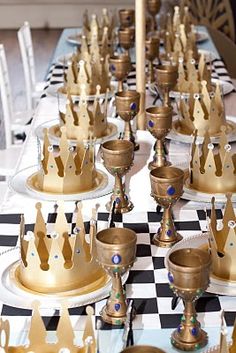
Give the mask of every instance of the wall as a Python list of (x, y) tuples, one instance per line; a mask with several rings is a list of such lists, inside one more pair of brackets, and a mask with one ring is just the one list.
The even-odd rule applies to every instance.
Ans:
[(102, 7), (108, 7), (109, 9), (113, 9), (125, 7), (134, 7), (135, 1), (133, 0), (31, 0), (0, 0), (0, 28), (14, 29), (20, 27), (25, 20), (29, 21), (32, 27), (36, 28), (47, 27), (55, 28), (79, 26), (82, 22), (82, 17), (83, 13), (86, 8), (89, 10), (89, 13), (101, 13)]

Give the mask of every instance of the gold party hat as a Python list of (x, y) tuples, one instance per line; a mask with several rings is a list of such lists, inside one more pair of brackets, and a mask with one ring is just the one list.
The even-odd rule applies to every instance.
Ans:
[(201, 85), (201, 90), (200, 94), (191, 92), (189, 97), (181, 96), (179, 102), (177, 103), (179, 114), (179, 118), (174, 124), (176, 130), (180, 133), (190, 135), (197, 130), (199, 136), (204, 136), (206, 129), (210, 136), (218, 136), (221, 132), (221, 126), (226, 126), (226, 122), (220, 86), (220, 85), (217, 81), (216, 85), (215, 92), (209, 92), (207, 88), (207, 82), (202, 80)]
[(211, 141), (208, 131), (206, 131), (202, 145), (197, 144), (197, 132), (196, 130), (195, 135), (191, 150), (191, 158), (189, 170), (189, 179), (187, 182), (192, 189), (207, 193), (213, 194), (220, 193), (224, 194), (228, 192), (232, 193), (236, 192), (236, 155), (231, 152), (231, 147), (228, 143), (226, 133), (225, 134), (226, 126), (221, 126), (221, 133), (218, 145), (214, 146)]
[(104, 29), (106, 29), (108, 35), (108, 39), (111, 41), (114, 37), (115, 21), (115, 17), (114, 15), (110, 15), (107, 9), (108, 8), (103, 8), (101, 17), (99, 20), (96, 14), (92, 14), (90, 20), (89, 18), (87, 9), (84, 13), (83, 18), (83, 32), (86, 36), (87, 37), (89, 42), (91, 41), (93, 36), (97, 37), (99, 41), (101, 41), (103, 37)]
[(214, 91), (211, 82), (211, 70), (207, 66), (204, 54), (202, 54), (199, 63), (198, 68), (196, 68), (196, 61), (192, 58), (187, 61), (185, 66), (183, 58), (179, 58), (178, 71), (178, 78), (177, 85), (175, 90), (179, 91), (181, 93), (200, 93), (202, 88), (201, 81), (206, 81), (206, 87), (209, 92)]
[(94, 138), (100, 138), (106, 135), (108, 126), (107, 121), (107, 107), (108, 101), (106, 93), (105, 100), (101, 103), (99, 98), (100, 94), (100, 85), (97, 86), (96, 96), (92, 107), (92, 111), (89, 107), (89, 104), (85, 90), (85, 86), (82, 84), (80, 99), (77, 111), (74, 110), (74, 105), (70, 95), (69, 94), (67, 98), (66, 111), (65, 113), (60, 112), (61, 125), (66, 127), (66, 135), (68, 139), (76, 139), (80, 141), (87, 140), (91, 137)]
[(217, 226), (217, 223), (215, 207), (215, 200), (216, 199), (212, 198), (212, 206), (211, 217), (209, 221), (209, 227), (210, 233), (209, 240), (211, 253), (212, 263), (212, 274), (217, 277), (224, 280), (229, 280), (236, 281), (236, 254), (235, 250), (236, 240), (236, 217), (233, 206), (231, 200), (231, 194), (227, 194), (227, 201), (222, 222), (222, 226), (220, 230)]
[(94, 142), (91, 138), (85, 146), (79, 139), (76, 146), (70, 146), (67, 139), (66, 127), (64, 125), (61, 129), (61, 136), (58, 150), (55, 150), (50, 142), (47, 128), (44, 132), (43, 157), (41, 161), (40, 170), (27, 180), (28, 185), (34, 188), (36, 184), (38, 189), (44, 192), (62, 194), (69, 194), (85, 192), (95, 189), (100, 183), (102, 177), (95, 167), (94, 146)]
[[(28, 342), (26, 345), (14, 346), (9, 346), (10, 334), (10, 325), (8, 320), (0, 319), (0, 337), (5, 337), (5, 342), (3, 345), (3, 352), (8, 353), (58, 353), (62, 352), (77, 353), (84, 353), (88, 352), (92, 353), (96, 353), (96, 343), (95, 336), (92, 324), (92, 316), (94, 312), (92, 307), (86, 307), (87, 317), (84, 332), (82, 340), (84, 345), (78, 346), (74, 344), (75, 337), (70, 319), (69, 313), (65, 303), (61, 303), (61, 309), (60, 316), (56, 332), (56, 336), (57, 340), (56, 343), (51, 343), (47, 342), (47, 332), (45, 328), (44, 323), (40, 315), (39, 306), (39, 302), (33, 302), (34, 307), (28, 336)], [(2, 346), (0, 342), (0, 349)]]
[(29, 230), (26, 234), (23, 215), (21, 220), (20, 237), (21, 261), (16, 271), (18, 281), (29, 290), (47, 294), (53, 293), (58, 295), (67, 291), (75, 291), (77, 295), (88, 293), (103, 286), (106, 279), (106, 275), (100, 266), (96, 263), (94, 244), (94, 237), (96, 232), (95, 225), (95, 211), (93, 211), (93, 217), (90, 223), (89, 243), (87, 240), (81, 210), (80, 204), (78, 204), (75, 228), (71, 231), (64, 212), (63, 203), (59, 203), (56, 219), (53, 229), (49, 229), (51, 225), (46, 225), (41, 210), (42, 204), (37, 202), (36, 206), (37, 214), (33, 232)]

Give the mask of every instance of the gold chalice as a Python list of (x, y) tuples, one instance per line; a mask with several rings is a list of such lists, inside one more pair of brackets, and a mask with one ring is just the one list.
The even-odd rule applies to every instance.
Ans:
[(129, 91), (118, 92), (115, 94), (115, 98), (116, 110), (121, 119), (125, 121), (124, 140), (126, 140), (131, 141), (134, 145), (134, 150), (138, 150), (140, 145), (135, 142), (135, 138), (133, 134), (131, 126), (131, 122), (137, 114), (139, 111), (140, 99), (140, 95), (141, 94), (136, 91), (132, 90), (127, 90)]
[(127, 228), (109, 228), (101, 231), (96, 234), (96, 242), (97, 258), (99, 262), (106, 271), (112, 277), (112, 287), (110, 296), (107, 301), (106, 306), (104, 306), (100, 314), (103, 320), (104, 321), (110, 324), (117, 325), (123, 324), (126, 318), (127, 307), (125, 293), (122, 286), (121, 276), (132, 266), (136, 256), (136, 243), (137, 239), (136, 234), (134, 231)]
[(171, 341), (172, 345), (181, 350), (190, 351), (198, 349), (205, 346), (208, 340), (206, 332), (202, 330), (200, 324), (197, 319), (194, 302), (200, 297), (209, 285), (209, 274), (211, 262), (210, 255), (207, 251), (195, 248), (184, 248), (172, 252), (167, 259), (168, 272), (169, 270), (168, 277), (171, 288), (175, 294), (183, 299), (185, 306), (184, 312), (179, 327), (171, 334)]
[(165, 353), (164, 351), (158, 348), (152, 346), (142, 345), (138, 345), (136, 346), (132, 346), (128, 347), (121, 351), (121, 353)]
[(130, 58), (128, 55), (120, 54), (122, 55), (118, 55), (112, 56), (109, 58), (110, 68), (111, 73), (113, 74), (118, 81), (118, 92), (124, 91), (123, 90), (123, 83), (124, 79), (126, 79), (129, 73), (132, 69), (132, 66)]
[(128, 172), (131, 167), (133, 163), (134, 153), (134, 146), (132, 142), (125, 140), (110, 140), (103, 143), (101, 147), (101, 151), (105, 166), (109, 173), (115, 177), (115, 184), (111, 198), (110, 202), (105, 206), (109, 212), (115, 200), (115, 205), (114, 212), (119, 214), (128, 212), (133, 209), (133, 205), (126, 194), (124, 192), (125, 187), (122, 183), (122, 177)]
[(170, 103), (169, 92), (176, 86), (178, 77), (178, 67), (175, 65), (159, 65), (156, 70), (156, 74), (157, 84), (163, 92), (164, 94), (163, 104), (166, 106), (170, 106)]
[(159, 57), (159, 46), (160, 42), (159, 38), (155, 36), (156, 37), (151, 37), (147, 39), (146, 38), (145, 44), (146, 58), (149, 62), (148, 83), (150, 83), (154, 82), (155, 76), (154, 78), (153, 62), (155, 59)]
[(133, 47), (134, 47), (135, 37), (135, 28), (133, 27), (129, 27), (125, 28), (120, 28), (118, 31), (118, 37), (120, 46), (124, 49), (126, 54), (129, 55), (129, 49)]
[(147, 9), (149, 13), (152, 17), (152, 23), (151, 30), (154, 31), (157, 29), (156, 16), (160, 10), (161, 6), (161, 0), (147, 0)]
[(119, 12), (120, 27), (125, 28), (129, 27), (134, 26), (135, 22), (135, 10), (133, 9), (120, 9)]
[(158, 204), (164, 208), (164, 211), (161, 223), (161, 226), (158, 230), (157, 234), (154, 235), (153, 242), (156, 245), (162, 247), (170, 247), (174, 244), (182, 239), (182, 236), (176, 232), (171, 212), (171, 207), (178, 201), (181, 196), (183, 192), (184, 172), (180, 169), (175, 167), (169, 166), (161, 167), (154, 169), (150, 172), (151, 190), (151, 196), (155, 199)]
[(153, 159), (148, 166), (150, 170), (159, 167), (166, 166), (171, 164), (166, 158), (164, 148), (164, 141), (165, 137), (171, 129), (172, 123), (173, 108), (168, 106), (153, 106), (146, 109), (147, 125), (149, 131), (157, 140), (155, 144), (155, 151)]

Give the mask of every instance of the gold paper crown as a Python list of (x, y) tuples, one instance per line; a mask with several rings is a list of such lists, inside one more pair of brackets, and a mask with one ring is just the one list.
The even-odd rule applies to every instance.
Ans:
[[(100, 93), (103, 94), (111, 89), (110, 84), (110, 79), (108, 55), (105, 58), (100, 55), (99, 48), (96, 49), (91, 57), (88, 53), (88, 58), (79, 61), (79, 63), (77, 62), (77, 58), (73, 56), (71, 64), (69, 64), (67, 73), (65, 74), (65, 78), (66, 86), (62, 88), (62, 93), (69, 93), (72, 95), (81, 95), (81, 85), (85, 85), (85, 91), (87, 95), (92, 95), (96, 94), (96, 88), (98, 84), (101, 88)], [(84, 57), (87, 56), (83, 52)]]
[(97, 187), (100, 183), (99, 174), (96, 170), (95, 166), (94, 151), (94, 143), (91, 139), (85, 146), (82, 141), (78, 141), (76, 147), (70, 146), (67, 140), (66, 128), (64, 125), (61, 129), (61, 135), (59, 147), (59, 151), (54, 151), (53, 147), (50, 142), (47, 128), (44, 132), (43, 158), (41, 162), (41, 168), (37, 175), (37, 182), (40, 190), (45, 192), (65, 194), (84, 192), (91, 190)]
[(199, 136), (204, 136), (206, 129), (210, 136), (218, 136), (221, 132), (221, 126), (226, 125), (226, 121), (225, 117), (224, 108), (220, 87), (220, 85), (217, 81), (215, 92), (209, 93), (206, 81), (201, 81), (201, 90), (200, 94), (193, 94), (192, 91), (187, 99), (184, 95), (180, 97), (178, 104), (179, 118), (176, 122), (176, 126), (175, 127), (178, 132), (185, 134), (190, 135), (197, 130)]
[(190, 187), (201, 192), (216, 194), (214, 193), (220, 193), (224, 194), (228, 192), (236, 192), (236, 155), (231, 152), (231, 147), (228, 143), (226, 133), (225, 134), (226, 127), (222, 126), (218, 145), (216, 148), (212, 143), (208, 131), (206, 131), (202, 145), (197, 144), (197, 132), (195, 132), (195, 136), (192, 145), (190, 167), (190, 172), (189, 183)]
[(101, 267), (96, 263), (94, 244), (94, 239), (96, 231), (95, 220), (95, 211), (93, 211), (93, 217), (90, 223), (89, 243), (86, 239), (86, 235), (81, 212), (81, 205), (78, 206), (75, 227), (71, 233), (66, 217), (64, 213), (63, 204), (59, 203), (57, 215), (53, 230), (49, 232), (41, 212), (41, 203), (36, 203), (37, 215), (33, 232), (29, 231), (25, 234), (24, 218), (22, 215), (20, 234), (21, 260), (16, 271), (19, 282), (26, 288), (30, 290), (46, 294), (55, 294), (59, 295), (68, 291), (73, 291), (78, 295), (90, 292), (103, 286), (106, 278), (105, 274)]
[(186, 66), (186, 70), (185, 67), (183, 58), (179, 58), (178, 71), (178, 78), (176, 90), (182, 93), (197, 93), (201, 92), (202, 85), (201, 84), (202, 81), (206, 81), (206, 86), (208, 91), (212, 92), (211, 77), (211, 70), (207, 68), (207, 66), (204, 54), (201, 54), (201, 57), (199, 61), (198, 68), (196, 68), (196, 62), (193, 58), (187, 61)]
[(113, 40), (114, 35), (115, 23), (115, 17), (114, 15), (110, 16), (109, 15), (107, 8), (103, 8), (102, 13), (102, 15), (100, 21), (98, 19), (96, 14), (92, 14), (91, 16), (91, 20), (89, 20), (88, 11), (88, 10), (85, 11), (83, 17), (83, 33), (87, 36), (89, 43), (92, 39), (92, 37), (96, 36), (100, 42), (102, 40), (104, 29), (106, 29), (108, 36), (108, 40)]
[(236, 281), (236, 258), (235, 254), (236, 240), (236, 218), (233, 206), (231, 200), (231, 195), (227, 193), (227, 201), (222, 222), (222, 226), (220, 230), (217, 226), (217, 223), (215, 207), (215, 198), (212, 198), (212, 206), (211, 215), (209, 223), (209, 231), (210, 229), (209, 240), (211, 253), (212, 263), (212, 274), (217, 277), (221, 279), (226, 280)]
[(100, 93), (100, 86), (97, 86), (96, 96), (94, 101), (92, 110), (88, 109), (88, 104), (87, 96), (85, 90), (85, 86), (81, 86), (81, 94), (78, 109), (76, 112), (74, 109), (74, 105), (70, 95), (68, 95), (67, 100), (66, 109), (66, 113), (60, 113), (61, 124), (66, 127), (66, 135), (68, 139), (88, 140), (90, 137), (95, 138), (101, 138), (107, 134), (107, 104), (108, 102), (106, 94), (105, 100), (102, 104), (99, 97)]
[(83, 353), (87, 352), (92, 353), (96, 353), (96, 342), (92, 323), (93, 307), (86, 307), (87, 317), (82, 340), (83, 342), (83, 346), (78, 346), (74, 344), (75, 335), (74, 334), (67, 307), (63, 302), (61, 305), (61, 312), (56, 332), (57, 342), (55, 343), (51, 343), (47, 342), (47, 332), (43, 321), (40, 315), (38, 302), (33, 302), (34, 308), (28, 335), (28, 344), (19, 346), (9, 346), (10, 334), (10, 325), (8, 320), (0, 319), (0, 337), (5, 337), (5, 342), (0, 339), (0, 349), (3, 348), (3, 352), (8, 353), (60, 353), (64, 352), (75, 353)]

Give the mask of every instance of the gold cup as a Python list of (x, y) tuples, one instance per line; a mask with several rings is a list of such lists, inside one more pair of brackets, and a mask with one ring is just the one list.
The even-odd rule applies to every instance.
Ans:
[(119, 55), (112, 56), (109, 58), (110, 68), (111, 73), (113, 74), (118, 81), (118, 92), (124, 91), (123, 90), (123, 83), (124, 79), (126, 79), (129, 73), (132, 69), (132, 66), (131, 61), (129, 56), (123, 54)]
[(133, 9), (121, 9), (119, 10), (119, 14), (120, 26), (124, 28), (125, 28), (129, 27), (134, 26), (135, 22), (135, 10)]
[(124, 140), (126, 140), (131, 141), (134, 145), (134, 150), (138, 150), (139, 148), (139, 144), (135, 142), (135, 138), (131, 127), (131, 119), (132, 121), (139, 111), (140, 101), (140, 93), (134, 90), (127, 90), (129, 91), (118, 92), (115, 94), (115, 98), (116, 110), (121, 119), (125, 121)]
[(174, 244), (182, 239), (182, 236), (176, 232), (171, 212), (171, 208), (179, 199), (183, 193), (184, 173), (181, 169), (175, 167), (169, 166), (161, 167), (154, 169), (150, 172), (151, 192), (151, 196), (155, 199), (158, 204), (164, 208), (164, 211), (161, 223), (161, 226), (158, 231), (154, 236), (153, 241), (154, 244), (160, 247), (170, 247)]
[(152, 23), (151, 30), (154, 31), (157, 29), (156, 16), (160, 10), (161, 6), (161, 0), (147, 0), (147, 9), (152, 18)]
[(110, 324), (117, 325), (123, 324), (126, 318), (127, 307), (125, 293), (122, 286), (121, 276), (132, 266), (136, 256), (136, 242), (137, 240), (136, 233), (132, 230), (125, 228), (111, 228), (100, 231), (96, 235), (96, 242), (97, 258), (99, 262), (106, 271), (112, 277), (112, 287), (110, 296), (107, 301), (106, 306), (104, 306), (100, 314), (103, 320), (104, 321)]
[(197, 248), (184, 248), (172, 252), (167, 260), (168, 268), (168, 277), (171, 288), (175, 294), (183, 299), (185, 307), (181, 322), (177, 329), (172, 333), (171, 340), (172, 345), (180, 350), (189, 351), (195, 350), (204, 347), (208, 341), (206, 332), (202, 330), (199, 322), (198, 322), (194, 303), (203, 293), (209, 285), (209, 274), (211, 262), (210, 256), (208, 252)]
[(165, 106), (170, 106), (171, 104), (170, 103), (169, 92), (176, 86), (178, 77), (178, 67), (175, 65), (159, 65), (156, 70), (156, 74), (157, 84), (163, 92), (163, 96), (164, 96), (163, 102)]
[(133, 47), (134, 47), (135, 37), (135, 28), (133, 27), (128, 27), (124, 28), (120, 28), (118, 31), (118, 37), (120, 46), (124, 49), (126, 54), (129, 55), (129, 49)]
[(149, 131), (157, 140), (155, 144), (155, 151), (153, 159), (149, 164), (149, 169), (151, 170), (158, 167), (166, 166), (171, 164), (166, 158), (164, 148), (164, 140), (166, 136), (170, 130), (172, 126), (172, 122), (173, 108), (168, 106), (163, 106), (159, 107), (157, 106), (153, 106), (146, 109), (147, 125)]
[(158, 348), (152, 346), (142, 345), (138, 345), (136, 346), (132, 346), (128, 347), (121, 351), (121, 353), (165, 353), (164, 351)]
[(153, 62), (155, 59), (159, 57), (159, 47), (160, 41), (158, 37), (156, 36), (152, 37), (148, 37), (150, 38), (146, 39), (145, 44), (146, 58), (149, 62), (148, 78), (148, 82), (150, 83), (154, 82), (155, 76), (154, 78)]
[(105, 206), (109, 212), (115, 200), (115, 205), (114, 212), (119, 214), (128, 212), (133, 209), (133, 205), (126, 194), (124, 192), (125, 187), (122, 183), (122, 177), (128, 172), (131, 167), (133, 163), (134, 153), (134, 146), (132, 142), (125, 140), (111, 140), (103, 143), (101, 147), (101, 151), (105, 166), (109, 173), (115, 177), (115, 184), (111, 198), (110, 202)]

